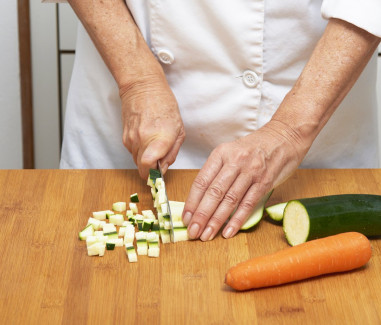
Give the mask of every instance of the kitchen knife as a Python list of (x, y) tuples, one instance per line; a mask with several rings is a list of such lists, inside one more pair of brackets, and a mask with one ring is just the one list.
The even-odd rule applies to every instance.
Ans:
[(165, 185), (164, 188), (165, 198), (168, 210), (170, 226), (170, 236), (171, 242), (174, 242), (174, 236), (173, 223), (172, 216), (171, 212), (168, 198), (166, 190), (166, 184), (164, 180), (164, 176), (162, 171), (160, 162), (158, 159), (158, 169), (160, 173), (162, 180)]

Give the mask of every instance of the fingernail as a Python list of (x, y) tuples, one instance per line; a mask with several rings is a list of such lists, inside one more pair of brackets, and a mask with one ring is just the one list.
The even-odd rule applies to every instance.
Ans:
[(191, 239), (195, 239), (199, 231), (200, 227), (197, 223), (193, 223), (188, 232), (189, 236)]
[(186, 212), (183, 217), (183, 222), (186, 226), (188, 225), (190, 221), (192, 216), (191, 212)]
[(225, 231), (224, 229), (223, 236), (226, 238), (230, 238), (233, 233), (234, 230), (233, 227), (229, 226)]
[(209, 226), (204, 230), (204, 231), (201, 236), (200, 239), (203, 241), (207, 241), (212, 239), (211, 237), (213, 230), (213, 228)]

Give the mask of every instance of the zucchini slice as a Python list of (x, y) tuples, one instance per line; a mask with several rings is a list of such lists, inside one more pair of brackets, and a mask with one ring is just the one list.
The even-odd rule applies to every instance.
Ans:
[(381, 235), (381, 196), (377, 195), (361, 194), (344, 194), (302, 199), (289, 201), (285, 207), (283, 219), (283, 228), (287, 240), (290, 245), (294, 246), (310, 240), (329, 236), (345, 232), (359, 232), (368, 237)]
[(287, 202), (283, 202), (285, 203), (280, 203), (270, 206), (266, 208), (265, 209), (266, 212), (272, 220), (277, 221), (281, 221), (283, 220), (283, 216), (284, 210), (287, 204)]
[(267, 201), (271, 195), (273, 191), (272, 190), (266, 194), (258, 203), (251, 214), (243, 225), (242, 224), (241, 230), (247, 230), (253, 227), (259, 223), (262, 218), (264, 210), (264, 207)]

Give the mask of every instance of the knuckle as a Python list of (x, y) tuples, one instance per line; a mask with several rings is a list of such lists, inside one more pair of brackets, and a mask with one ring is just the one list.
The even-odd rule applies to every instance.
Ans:
[(218, 184), (214, 184), (209, 187), (206, 193), (209, 196), (214, 199), (218, 201), (221, 201), (224, 197), (224, 193), (221, 189), (221, 188)]
[(225, 194), (224, 201), (228, 204), (234, 206), (236, 206), (239, 200), (238, 196), (235, 192), (231, 191), (229, 191)]
[(204, 192), (205, 192), (208, 187), (208, 182), (206, 178), (204, 176), (198, 175), (195, 179), (193, 184), (195, 187), (195, 188)]
[(253, 200), (245, 199), (246, 200), (242, 200), (239, 206), (242, 209), (246, 211), (251, 211), (253, 210), (255, 206), (255, 202)]
[(210, 215), (205, 211), (201, 210), (197, 210), (194, 215), (195, 219), (201, 221), (206, 222), (210, 219)]
[(145, 128), (139, 128), (137, 132), (138, 133), (138, 137), (144, 141), (145, 139), (149, 138), (150, 132)]
[(243, 224), (245, 220), (245, 218), (239, 217), (232, 217), (229, 222), (229, 225), (236, 229), (240, 229)]
[(213, 215), (210, 219), (208, 223), (210, 225), (215, 229), (218, 230), (222, 225), (225, 222), (226, 218), (224, 218), (220, 215)]

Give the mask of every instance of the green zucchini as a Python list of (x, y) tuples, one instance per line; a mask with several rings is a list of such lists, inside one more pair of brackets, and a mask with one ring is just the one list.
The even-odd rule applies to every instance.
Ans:
[(280, 203), (270, 206), (266, 208), (265, 209), (266, 212), (272, 220), (277, 221), (281, 221), (283, 220), (283, 216), (284, 210), (287, 204), (287, 202), (283, 202), (285, 203)]
[(136, 203), (140, 202), (139, 201), (138, 194), (136, 193), (132, 194), (130, 196), (130, 201)]
[(361, 194), (344, 194), (302, 199), (289, 201), (285, 208), (283, 216), (283, 229), (288, 242), (292, 246), (311, 240), (341, 233), (354, 231), (359, 232), (369, 237), (381, 235), (381, 196), (377, 195)]

